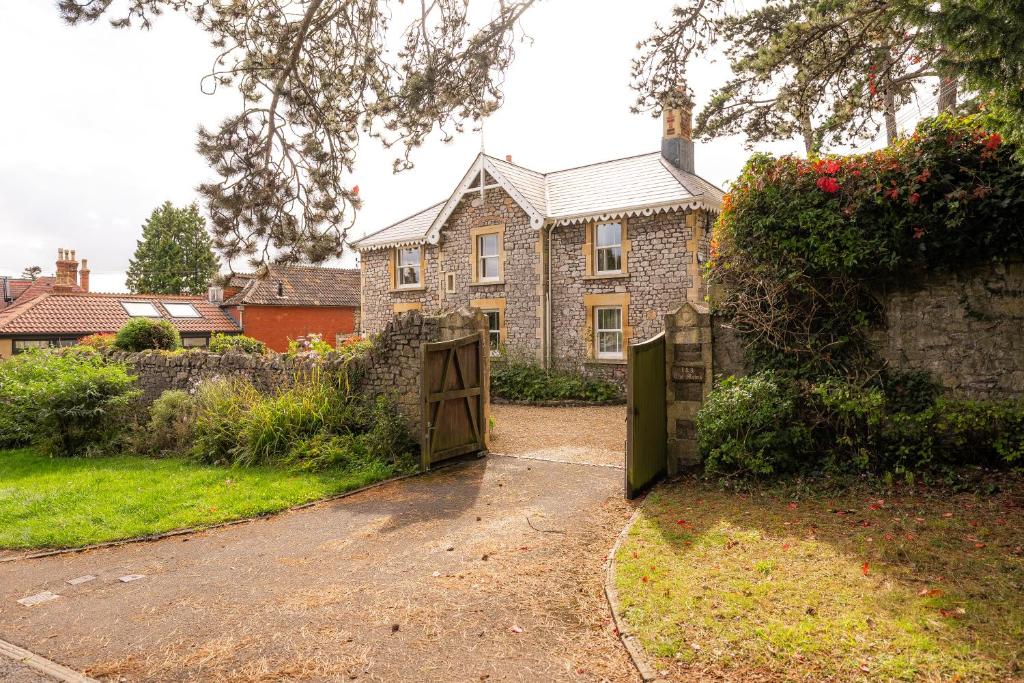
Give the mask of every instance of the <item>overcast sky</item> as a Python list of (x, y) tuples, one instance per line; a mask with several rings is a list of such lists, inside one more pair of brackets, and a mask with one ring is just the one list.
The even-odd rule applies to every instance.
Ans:
[[(0, 111), (5, 144), (0, 149), (0, 274), (15, 275), (30, 264), (52, 273), (57, 247), (73, 248), (90, 262), (94, 291), (124, 291), (124, 274), (147, 215), (165, 199), (183, 205), (195, 200), (195, 186), (212, 176), (193, 147), (198, 124), (212, 126), (238, 106), (238, 94), (229, 90), (211, 97), (201, 93), (200, 82), (214, 56), (204, 33), (182, 16), (162, 16), (151, 32), (114, 30), (105, 25), (66, 27), (49, 0), (3, 0), (0, 4), (0, 49), (6, 57), (4, 75), (5, 104)], [(591, 0), (543, 0), (528, 12), (523, 25), (534, 42), (519, 46), (517, 58), (507, 75), (505, 106), (485, 123), (486, 151), (542, 172), (651, 151), (659, 147), (660, 123), (648, 116), (630, 114), (629, 69), (637, 41), (648, 34), (654, 21), (668, 19), (673, 1), (595, 2)], [(415, 152), (416, 168), (395, 176), (391, 171), (392, 155), (373, 140), (363, 141), (352, 185), (359, 184), (364, 204), (355, 229), (357, 235), (380, 228), (447, 197), (479, 150), (480, 135), (469, 131), (449, 144), (433, 140)], [(737, 174), (749, 153), (738, 138), (696, 144), (696, 172), (723, 186)], [(691, 84), (700, 103), (726, 74), (724, 65), (707, 63), (691, 69)], [(775, 152), (801, 151), (797, 142), (766, 147)]]

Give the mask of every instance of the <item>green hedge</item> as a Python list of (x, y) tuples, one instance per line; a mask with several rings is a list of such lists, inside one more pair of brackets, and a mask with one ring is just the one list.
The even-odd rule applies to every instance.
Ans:
[(833, 377), (811, 382), (764, 370), (751, 376), (727, 378), (712, 391), (697, 416), (699, 446), (708, 472), (765, 475), (810, 470), (881, 472), (949, 471), (966, 466), (993, 468), (1017, 467), (1024, 463), (1024, 400), (974, 401), (941, 397), (922, 403), (930, 389), (918, 388), (918, 395), (908, 402), (905, 383), (896, 378), (885, 385), (861, 387)]
[(216, 333), (211, 336), (208, 349), (211, 353), (222, 353), (236, 349), (248, 353), (262, 354), (266, 352), (267, 348), (265, 343), (261, 341), (245, 335), (233, 335)]
[(601, 403), (619, 399), (622, 392), (617, 385), (607, 381), (587, 377), (578, 373), (562, 370), (544, 369), (536, 363), (528, 360), (512, 358), (502, 358), (491, 363), (491, 396), (516, 401), (535, 403), (559, 401), (573, 401)]

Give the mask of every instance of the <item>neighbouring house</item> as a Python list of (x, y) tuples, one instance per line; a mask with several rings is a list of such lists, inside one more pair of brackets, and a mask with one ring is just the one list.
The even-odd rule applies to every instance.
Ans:
[(114, 333), (133, 316), (168, 320), (180, 331), (184, 347), (206, 347), (212, 333), (239, 334), (241, 330), (238, 324), (217, 305), (197, 296), (93, 293), (88, 291), (88, 272), (85, 259), (80, 277), (75, 252), (62, 249), (58, 252), (57, 271), (53, 278), (38, 278), (0, 312), (0, 358), (5, 358), (28, 349), (71, 346), (84, 336), (100, 333)]
[(215, 302), (222, 298), (221, 305), (244, 330), (246, 335), (262, 341), (272, 350), (287, 351), (289, 340), (315, 333), (333, 345), (340, 339), (355, 334), (359, 328), (360, 304), (360, 272), (355, 269), (343, 269), (308, 266), (269, 264), (253, 274), (234, 274), (221, 290), (211, 287), (211, 300)]
[(44, 293), (51, 291), (58, 282), (74, 291), (89, 291), (90, 272), (87, 260), (82, 258), (80, 269), (74, 250), (58, 249), (55, 275), (47, 276), (40, 275), (35, 279), (0, 276), (0, 312), (18, 303), (23, 303)]
[(543, 174), (484, 154), (479, 155), (449, 198), (408, 218), (363, 237), (352, 245), (360, 253), (363, 333), (377, 333), (396, 314), (415, 309), (429, 314), (465, 306), (481, 309), (489, 318), (493, 348), (535, 358), (549, 366), (568, 367), (623, 382), (627, 344), (649, 338), (663, 329), (663, 315), (686, 301), (702, 301), (705, 295), (700, 266), (709, 256), (712, 224), (720, 208), (724, 192), (695, 173), (690, 110), (680, 108), (664, 112), (661, 151)]

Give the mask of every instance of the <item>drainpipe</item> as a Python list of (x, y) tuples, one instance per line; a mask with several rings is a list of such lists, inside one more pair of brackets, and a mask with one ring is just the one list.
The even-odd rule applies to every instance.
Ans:
[(547, 246), (548, 266), (547, 288), (546, 343), (546, 349), (545, 368), (550, 370), (553, 352), (553, 337), (552, 314), (553, 310), (552, 299), (552, 263), (553, 259), (552, 246), (552, 233), (556, 223), (552, 222), (548, 230)]

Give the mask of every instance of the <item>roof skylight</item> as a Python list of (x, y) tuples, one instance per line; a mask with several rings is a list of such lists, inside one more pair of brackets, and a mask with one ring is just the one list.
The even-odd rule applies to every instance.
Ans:
[(130, 317), (145, 317), (160, 318), (161, 315), (153, 304), (149, 302), (127, 301), (120, 301), (121, 305)]
[(172, 302), (161, 302), (165, 309), (172, 318), (201, 318), (202, 316), (192, 303)]

